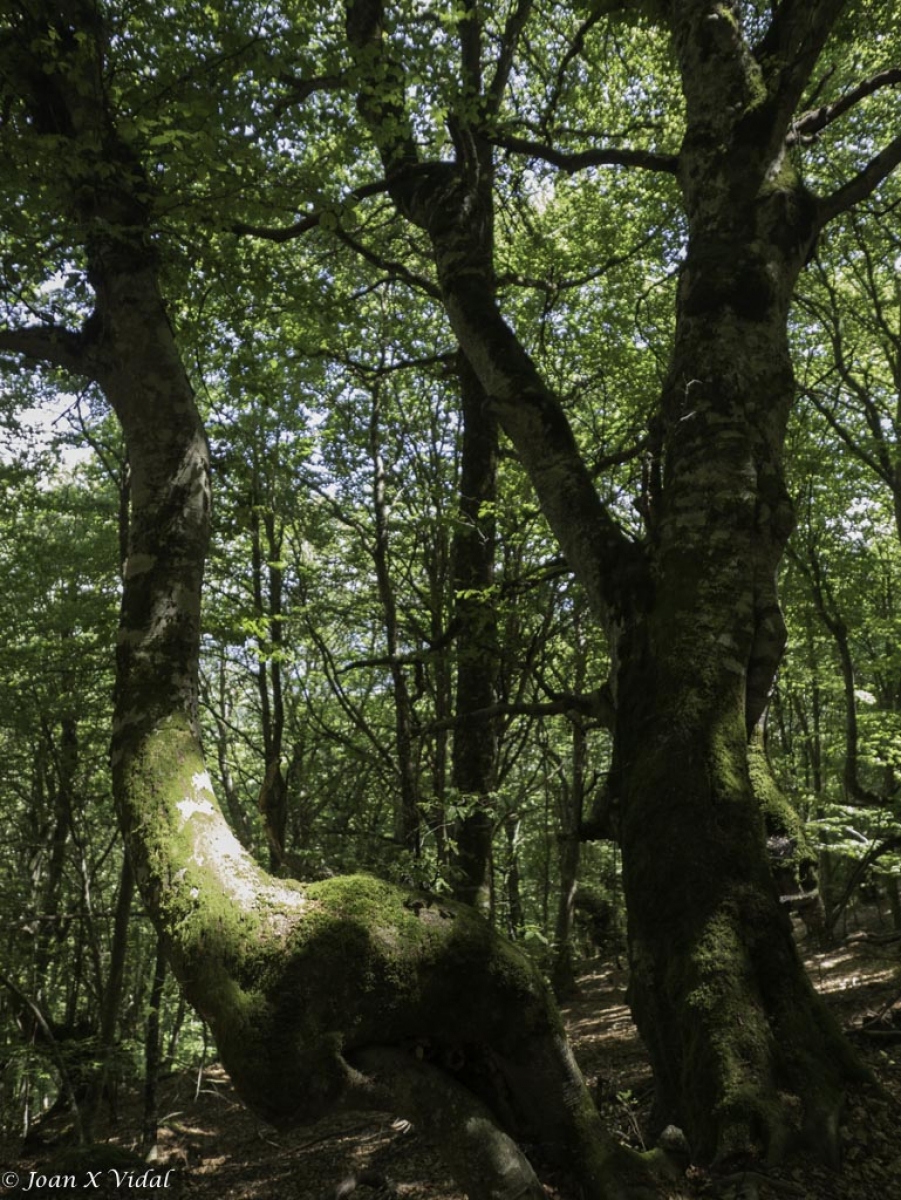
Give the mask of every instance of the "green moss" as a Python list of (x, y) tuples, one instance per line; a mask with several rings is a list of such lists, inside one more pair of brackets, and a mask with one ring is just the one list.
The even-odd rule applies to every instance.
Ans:
[(545, 984), (531, 963), (470, 909), (434, 897), (409, 893), (365, 874), (328, 880), (302, 888), (270, 879), (235, 844), (212, 797), (200, 749), (187, 720), (173, 717), (143, 737), (119, 762), (119, 794), (144, 894), (165, 934), (175, 970), (191, 1003), (210, 1021), (220, 1054), (243, 1095), (256, 1110), (279, 1124), (316, 1119), (342, 1096), (350, 1073), (345, 1057), (364, 1046), (431, 1041), (445, 1047), (490, 1046), (511, 1061), (527, 1059), (530, 1038), (560, 1035), (561, 1025)]
[[(752, 803), (747, 774), (744, 730), (738, 702), (729, 711), (725, 707), (713, 726), (710, 737), (710, 767), (714, 792), (732, 805), (748, 806)], [(740, 701), (740, 695), (733, 698)]]

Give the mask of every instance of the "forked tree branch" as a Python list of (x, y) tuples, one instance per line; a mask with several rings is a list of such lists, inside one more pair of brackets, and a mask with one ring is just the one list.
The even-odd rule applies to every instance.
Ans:
[(847, 0), (783, 0), (775, 9), (768, 29), (761, 42), (754, 49), (754, 56), (760, 64), (767, 87), (771, 109), (774, 135), (784, 136), (807, 86), (827, 38), (847, 4)]

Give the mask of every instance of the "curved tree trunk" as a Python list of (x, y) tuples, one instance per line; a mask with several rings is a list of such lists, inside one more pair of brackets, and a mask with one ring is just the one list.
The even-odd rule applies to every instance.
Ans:
[[(132, 514), (122, 611), (112, 756), (115, 794), (139, 885), (188, 999), (210, 1024), (224, 1062), (245, 1100), (279, 1126), (316, 1119), (335, 1106), (371, 1103), (372, 1085), (360, 1072), (372, 1047), (427, 1048), (465, 1083), (496, 1079), (487, 1111), (513, 1112), (528, 1132), (577, 1175), (588, 1197), (623, 1195), (617, 1174), (633, 1162), (604, 1132), (572, 1059), (546, 986), (532, 966), (466, 909), (417, 898), (372, 879), (338, 879), (302, 888), (269, 878), (246, 854), (219, 812), (204, 765), (196, 718), (196, 672), (199, 641), (199, 591), (210, 515), (206, 442), (166, 319), (150, 263), (108, 261), (104, 252), (94, 270), (99, 312), (105, 328), (102, 381), (125, 429), (132, 466)], [(501, 1175), (472, 1197), (511, 1194)], [(465, 1129), (469, 1116), (464, 1104), (459, 1130), (447, 1130), (448, 1141)], [(422, 1092), (403, 1087), (397, 1091), (397, 1104)], [(109, 253), (114, 260), (124, 253), (119, 243)], [(406, 1113), (419, 1120), (418, 1101)]]
[[(220, 813), (204, 763), (197, 714), (201, 587), (210, 526), (209, 456), (206, 438), (159, 287), (146, 179), (128, 146), (117, 138), (103, 83), (103, 32), (93, 0), (74, 0), (63, 6), (36, 1), (22, 6), (19, 53), (30, 120), (24, 136), (61, 135), (104, 151), (97, 176), (72, 191), (73, 212), (83, 236), (96, 309), (80, 333), (37, 327), (2, 337), (3, 346), (93, 378), (101, 385), (123, 428), (131, 467), (131, 508), (117, 656), (117, 679), (111, 752), (115, 801), (137, 884), (183, 992), (213, 1030), (220, 1055), (242, 1096), (265, 1118), (282, 1127), (317, 1119), (335, 1107), (394, 1103), (400, 1112), (427, 1123), (432, 1105), (448, 1119), (437, 1131), (472, 1200), (512, 1200), (541, 1193), (511, 1136), (524, 1131), (570, 1171), (587, 1200), (646, 1195), (647, 1164), (607, 1136), (565, 1041), (560, 1020), (546, 985), (531, 963), (466, 906), (439, 903), (369, 878), (334, 879), (306, 887), (269, 877), (246, 852)], [(32, 61), (34, 46), (55, 45), (57, 57)], [(430, 1071), (416, 1072), (418, 1058), (429, 1055)]]

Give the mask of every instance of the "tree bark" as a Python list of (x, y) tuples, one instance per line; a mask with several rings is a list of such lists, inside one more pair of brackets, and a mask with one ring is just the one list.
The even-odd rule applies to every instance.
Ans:
[(145, 1032), (144, 1063), (144, 1088), (141, 1139), (141, 1155), (146, 1159), (156, 1151), (159, 1128), (158, 1087), (162, 1054), (160, 1013), (167, 970), (167, 964), (162, 945), (158, 940)]
[[(579, 717), (570, 718), (570, 772), (566, 772), (561, 761), (559, 815), (559, 859), (560, 881), (554, 937), (554, 960), (552, 970), (552, 981), (558, 999), (575, 994), (577, 990), (575, 957), (572, 939), (581, 857), (581, 831), (585, 807), (588, 748), (585, 728)], [(584, 632), (579, 614), (574, 612), (572, 631), (573, 653), (573, 688), (576, 693), (584, 692), (587, 661)]]
[(571, 777), (561, 768), (559, 813), (560, 817), (559, 850), (560, 881), (554, 932), (554, 956), (551, 976), (556, 996), (560, 999), (574, 995), (577, 991), (575, 958), (572, 939), (581, 852), (580, 830), (584, 805), (586, 754), (586, 740), (584, 728), (574, 719), (571, 728)]
[(480, 382), (463, 354), (458, 353), (458, 372), (461, 388), (462, 442), (457, 525), (452, 545), (456, 635), (456, 670), (455, 723), (452, 746), (452, 782), (458, 802), (470, 810), (455, 823), (455, 896), (488, 916), (493, 912), (493, 839), (497, 816), (492, 810), (492, 795), (496, 782), (498, 743), (496, 718), (483, 715), (495, 704), (498, 663), (496, 601), (493, 592), (495, 556), (495, 506), (497, 498), (497, 423), (489, 411)]
[(394, 753), (397, 788), (394, 816), (394, 839), (417, 859), (421, 850), (420, 788), (415, 736), (416, 716), (405, 668), (399, 660), (400, 633), (395, 586), (392, 576), (389, 549), (389, 502), (386, 490), (386, 472), (382, 448), (381, 409), (381, 390), (378, 380), (372, 393), (369, 426), (369, 448), (372, 470), (371, 491), (375, 532), (371, 550), (385, 633), (387, 655), (390, 662), (394, 715)]
[(264, 772), (257, 802), (269, 846), (270, 871), (277, 872), (285, 863), (288, 810), (288, 792), (282, 765), (285, 720), (282, 680), (283, 609), (282, 534), (270, 505), (271, 498), (263, 494), (258, 463), (254, 461), (252, 467), (250, 518), (252, 581), (255, 617), (259, 625), (257, 640), (258, 661), (256, 671), (264, 761)]
[[(748, 764), (748, 742), (764, 711), (785, 638), (775, 576), (794, 519), (783, 476), (782, 451), (795, 388), (786, 331), (793, 286), (824, 222), (871, 187), (896, 153), (894, 143), (847, 187), (821, 202), (808, 192), (787, 155), (792, 118), (842, 2), (780, 4), (761, 43), (753, 50), (743, 35), (740, 6), (704, 0), (660, 6), (682, 77), (687, 116), (676, 171), (689, 228), (669, 370), (660, 403), (661, 484), (644, 544), (628, 539), (600, 499), (560, 404), (498, 310), (479, 235), (485, 204), (462, 138), (453, 162), (420, 163), (411, 125), (396, 91), (384, 85), (403, 71), (382, 39), (382, 5), (376, 0), (349, 0), (347, 29), (363, 81), (358, 104), (382, 158), (397, 210), (429, 236), (444, 304), (453, 330), (532, 482), (546, 517), (607, 632), (612, 660), (611, 689), (616, 708), (609, 808), (622, 842), (630, 953), (632, 1009), (654, 1064), (660, 1119), (681, 1125), (701, 1159), (761, 1152), (776, 1158), (797, 1135), (807, 1134), (827, 1158), (837, 1154), (837, 1118), (845, 1084), (863, 1073), (805, 976), (765, 855), (764, 823)], [(478, 142), (478, 118), (471, 116), (467, 135)]]

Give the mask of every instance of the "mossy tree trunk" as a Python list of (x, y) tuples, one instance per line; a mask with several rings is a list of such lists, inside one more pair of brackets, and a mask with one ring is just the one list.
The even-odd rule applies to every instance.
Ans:
[[(546, 517), (607, 632), (612, 661), (610, 685), (616, 707), (609, 821), (621, 839), (629, 920), (632, 1007), (656, 1071), (659, 1117), (683, 1125), (697, 1153), (708, 1159), (747, 1151), (778, 1156), (796, 1133), (807, 1132), (826, 1156), (835, 1154), (837, 1117), (845, 1084), (861, 1074), (852, 1054), (807, 981), (765, 856), (764, 817), (748, 766), (749, 739), (762, 715), (785, 641), (775, 577), (794, 519), (783, 477), (782, 451), (795, 388), (786, 332), (792, 289), (821, 229), (829, 220), (869, 194), (901, 158), (900, 138), (829, 198), (809, 193), (793, 164), (797, 110), (826, 38), (844, 6), (839, 0), (787, 1), (775, 8), (763, 38), (752, 48), (741, 26), (741, 5), (703, 0), (652, 7), (669, 29), (686, 103), (684, 138), (677, 157), (634, 153), (631, 162), (676, 175), (689, 229), (669, 371), (655, 423), (661, 432), (643, 543), (628, 539), (601, 500), (558, 401), (499, 311), (478, 232), (484, 209), (471, 147), (489, 135), (515, 45), (516, 28), (508, 26), (495, 76), (476, 103), (461, 104), (452, 119), (466, 126), (452, 161), (423, 163), (396, 81), (404, 72), (382, 35), (384, 5), (377, 0), (349, 0), (346, 27), (362, 82), (358, 104), (382, 160), (398, 212), (429, 236), (449, 323), (532, 481)], [(820, 129), (846, 109), (840, 105), (803, 116), (806, 130)], [(622, 165), (627, 159), (612, 150), (605, 161)], [(474, 12), (460, 35), (462, 55)]]
[(93, 0), (58, 3), (22, 3), (4, 49), (3, 67), (17, 80), (20, 101), (8, 118), (33, 150), (44, 136), (67, 143), (77, 167), (78, 187), (64, 177), (56, 198), (86, 256), (95, 310), (78, 332), (46, 324), (0, 333), (0, 347), (94, 380), (102, 387), (124, 430), (131, 468), (131, 506), (118, 649), (112, 757), (115, 798), (137, 884), (184, 994), (213, 1029), (219, 1053), (242, 1096), (265, 1118), (282, 1127), (319, 1118), (337, 1106), (392, 1108), (430, 1127), (473, 1200), (539, 1200), (544, 1193), (511, 1135), (526, 1133), (572, 1174), (587, 1200), (614, 1200), (648, 1194), (648, 1165), (607, 1136), (572, 1057), (548, 988), (535, 968), (467, 906), (439, 903), (369, 878), (337, 879), (307, 886), (271, 878), (249, 857), (221, 815), (206, 771), (197, 721), (201, 586), (210, 525), (209, 459), (206, 438), (161, 292), (152, 231), (151, 184), (117, 131), (105, 84), (107, 41)]
[[(764, 853), (765, 814), (749, 768), (749, 749), (782, 653), (785, 632), (776, 595), (776, 571), (794, 520), (783, 477), (782, 452), (795, 385), (785, 329), (794, 286), (829, 208), (807, 191), (788, 158), (787, 126), (840, 4), (824, 3), (808, 14), (789, 4), (773, 20), (766, 42), (770, 56), (750, 53), (732, 7), (707, 4), (676, 6), (670, 23), (686, 99), (686, 125), (678, 176), (689, 224), (688, 250), (680, 286), (675, 340), (661, 406), (663, 429), (662, 485), (650, 534), (651, 597), (628, 621), (619, 673), (614, 790), (618, 794), (630, 941), (630, 1001), (654, 1063), (661, 1113), (682, 1124), (703, 1157), (761, 1149), (776, 1156), (801, 1125), (827, 1155), (837, 1153), (837, 1117), (846, 1083), (860, 1071), (802, 970)], [(791, 1115), (800, 1096), (804, 1116)]]
[[(697, 265), (689, 251), (669, 385), (664, 397), (665, 465), (652, 553), (652, 596), (625, 624), (617, 683), (616, 761), (610, 787), (618, 809), (629, 925), (632, 1009), (653, 1060), (661, 1116), (683, 1125), (701, 1157), (764, 1149), (778, 1155), (795, 1124), (788, 1096), (802, 1097), (805, 1125), (834, 1149), (837, 1113), (854, 1061), (804, 975), (765, 855), (765, 817), (748, 768), (749, 739), (761, 714), (782, 647), (782, 626), (775, 594), (775, 570), (792, 522), (782, 480), (780, 447), (793, 389), (785, 339), (785, 292), (753, 313), (741, 312), (750, 288), (747, 277), (726, 271), (719, 255)], [(766, 277), (792, 275), (775, 252), (759, 265)], [(706, 273), (718, 273), (707, 296), (703, 291)]]

